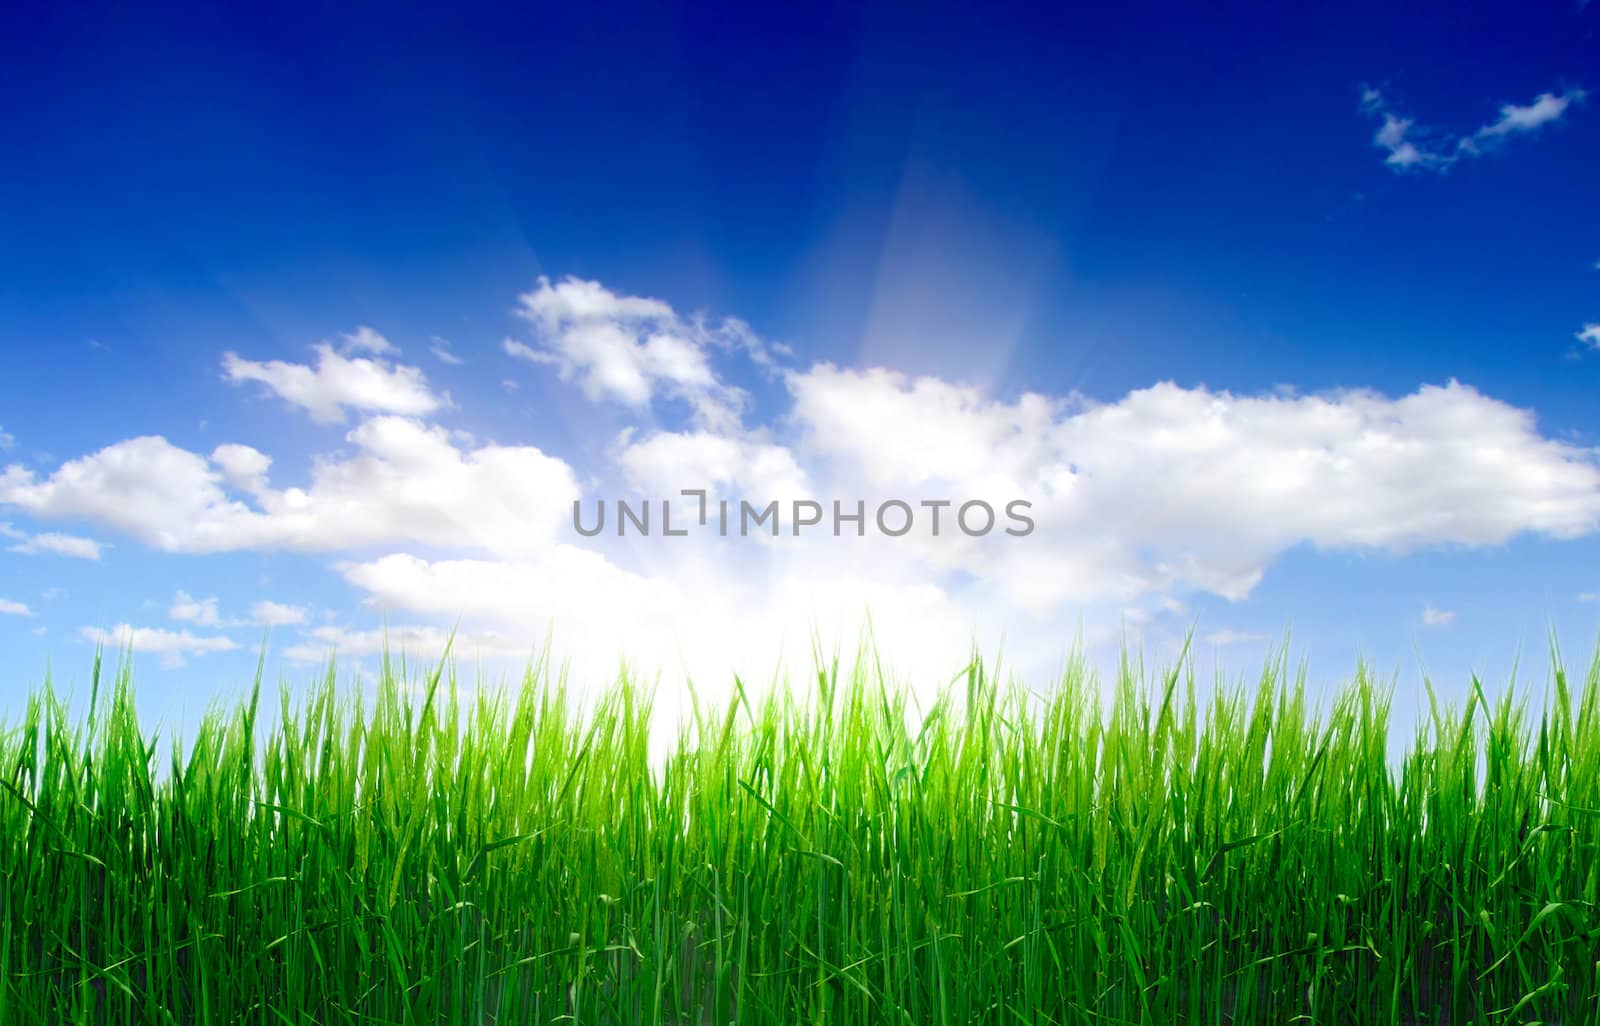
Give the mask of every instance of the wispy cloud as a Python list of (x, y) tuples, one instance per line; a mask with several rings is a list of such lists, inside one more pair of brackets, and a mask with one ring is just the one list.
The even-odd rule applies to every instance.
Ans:
[(10, 551), (29, 555), (49, 554), (93, 560), (99, 560), (101, 553), (100, 543), (88, 538), (54, 532), (35, 535), (20, 544), (11, 547)]
[(461, 365), (464, 361), (453, 352), (450, 341), (435, 335), (430, 341), (430, 351), (439, 361), (448, 365)]
[(7, 599), (0, 598), (0, 615), (11, 615), (28, 617), (34, 615), (32, 611), (26, 604)]
[(1500, 117), (1495, 121), (1481, 127), (1471, 138), (1476, 144), (1522, 132), (1531, 132), (1560, 119), (1572, 104), (1583, 100), (1586, 95), (1582, 89), (1572, 89), (1558, 96), (1548, 92), (1541, 94), (1527, 105), (1504, 104), (1500, 109)]
[(158, 654), (164, 668), (175, 668), (183, 666), (187, 656), (233, 650), (239, 646), (226, 636), (197, 636), (186, 630), (173, 631), (157, 628), (134, 627), (128, 624), (120, 624), (108, 630), (96, 627), (80, 627), (80, 636), (98, 645)]
[(1430, 603), (1425, 606), (1422, 615), (1422, 621), (1425, 626), (1439, 628), (1450, 626), (1455, 620), (1455, 612), (1437, 608)]
[(1387, 152), (1385, 163), (1398, 172), (1426, 170), (1443, 173), (1462, 159), (1484, 155), (1493, 151), (1513, 136), (1533, 133), (1563, 118), (1573, 105), (1583, 102), (1588, 94), (1581, 88), (1571, 88), (1559, 94), (1548, 92), (1542, 93), (1527, 104), (1503, 104), (1496, 119), (1481, 126), (1471, 134), (1460, 134), (1421, 124), (1415, 118), (1398, 113), (1379, 89), (1364, 86), (1361, 96), (1360, 111), (1381, 121), (1372, 138), (1373, 145)]
[(1223, 629), (1204, 636), (1201, 640), (1207, 644), (1219, 647), (1223, 647), (1241, 644), (1257, 643), (1266, 640), (1265, 635), (1231, 629)]
[(55, 555), (96, 560), (100, 558), (102, 547), (100, 543), (92, 539), (56, 532), (33, 534), (17, 529), (8, 523), (0, 522), (0, 538), (11, 540), (16, 544), (8, 545), (8, 551), (28, 555)]
[(1585, 324), (1583, 328), (1574, 335), (1577, 339), (1587, 344), (1591, 349), (1600, 350), (1600, 322)]
[(198, 599), (179, 589), (168, 612), (170, 619), (206, 627), (230, 627), (253, 626), (273, 627), (304, 624), (308, 620), (309, 612), (308, 608), (263, 600), (252, 604), (248, 619), (225, 618), (221, 615), (218, 598), (214, 596)]
[(299, 663), (321, 663), (334, 654), (343, 657), (359, 657), (393, 651), (426, 658), (435, 658), (448, 648), (471, 658), (526, 658), (532, 647), (527, 640), (489, 630), (468, 632), (428, 625), (418, 626), (407, 625), (362, 630), (332, 626), (316, 627), (309, 631), (306, 640), (284, 649), (286, 659)]

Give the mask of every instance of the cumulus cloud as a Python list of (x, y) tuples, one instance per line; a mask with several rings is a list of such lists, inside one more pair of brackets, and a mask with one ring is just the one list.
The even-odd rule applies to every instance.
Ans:
[(80, 636), (97, 645), (157, 654), (163, 667), (176, 668), (185, 665), (187, 657), (236, 649), (236, 643), (224, 636), (197, 636), (186, 630), (174, 631), (158, 628), (135, 627), (124, 623), (109, 629), (94, 627), (80, 627)]
[(268, 490), (267, 476), (271, 466), (271, 457), (249, 446), (231, 443), (216, 446), (209, 459), (220, 472), (224, 480), (235, 489), (250, 495), (254, 495)]
[(29, 617), (34, 615), (33, 611), (26, 604), (5, 598), (0, 598), (0, 615), (11, 615)]
[(177, 592), (168, 614), (171, 619), (203, 626), (214, 627), (220, 626), (222, 622), (219, 612), (219, 600), (214, 596), (203, 599), (196, 599), (181, 590)]
[[(910, 684), (929, 690), (962, 665), (974, 637), (999, 638), (1004, 614), (977, 602), (963, 602), (926, 577), (802, 544), (794, 551), (774, 544), (750, 562), (731, 551), (708, 552), (687, 541), (656, 573), (625, 569), (597, 553), (566, 545), (536, 561), (429, 559), (402, 553), (344, 567), (345, 580), (368, 594), (387, 619), (472, 625), (471, 648), (458, 645), (457, 652), (523, 660), (534, 645), (550, 644), (553, 662), (575, 666), (577, 680), (606, 679), (623, 662), (649, 681), (662, 672), (672, 684), (691, 679), (701, 699), (725, 695), (736, 672), (753, 687), (783, 672), (805, 672), (815, 641), (827, 652), (841, 645), (848, 656), (868, 628)], [(1054, 630), (1047, 635), (1007, 635), (1007, 665), (1041, 673), (1055, 672), (1069, 642)], [(670, 686), (658, 695), (657, 709), (668, 722), (684, 709), (682, 687)], [(297, 649), (299, 658), (326, 659), (329, 639), (343, 636), (328, 632), (327, 637)], [(435, 653), (442, 648), (442, 631), (415, 638), (414, 653), (426, 641)], [(371, 631), (357, 650), (373, 651), (381, 644), (381, 632)]]
[(724, 488), (733, 493), (788, 500), (810, 496), (812, 490), (806, 475), (789, 449), (759, 438), (723, 435), (707, 432), (657, 432), (635, 442), (631, 433), (624, 433), (614, 455), (626, 483), (639, 494), (655, 497), (676, 497), (682, 489)]
[(608, 400), (634, 408), (646, 408), (658, 394), (684, 402), (700, 424), (723, 430), (735, 424), (746, 399), (742, 391), (719, 380), (710, 363), (711, 350), (737, 347), (770, 363), (768, 351), (740, 321), (726, 321), (717, 327), (679, 317), (668, 304), (656, 299), (617, 295), (597, 282), (568, 277), (554, 284), (541, 276), (537, 288), (521, 296), (520, 314), (533, 328), (534, 345), (506, 338), (502, 349), (512, 357), (554, 366), (562, 380), (575, 380), (590, 400)]
[(1025, 395), (1008, 403), (935, 379), (913, 379), (885, 370), (852, 371), (821, 365), (790, 378), (803, 447), (821, 454), (877, 494), (939, 490), (960, 495), (1031, 498), (1039, 529), (1025, 546), (997, 541), (939, 547), (971, 572), (1005, 581), (1014, 600), (1128, 598), (1177, 585), (1242, 599), (1277, 555), (1303, 542), (1325, 549), (1406, 551), (1431, 544), (1493, 545), (1526, 531), (1569, 539), (1600, 528), (1600, 471), (1592, 452), (1540, 436), (1532, 415), (1454, 382), (1395, 398), (1358, 390), (1316, 395), (1242, 396), (1163, 383), (1108, 403)]
[(1587, 95), (1583, 89), (1573, 88), (1559, 94), (1548, 92), (1542, 93), (1527, 104), (1503, 104), (1498, 117), (1469, 134), (1458, 134), (1419, 124), (1414, 118), (1397, 113), (1380, 90), (1368, 87), (1363, 89), (1360, 107), (1363, 112), (1380, 120), (1371, 142), (1387, 153), (1385, 163), (1397, 171), (1424, 170), (1443, 172), (1464, 158), (1480, 156), (1494, 150), (1512, 136), (1533, 133), (1561, 119), (1573, 105), (1583, 102)]
[(65, 463), (44, 480), (15, 464), (0, 474), (0, 505), (21, 509), (36, 517), (87, 520), (127, 534), (152, 547), (173, 552), (215, 552), (244, 549), (323, 551), (398, 543), (432, 544), (460, 549), (512, 553), (545, 547), (568, 515), (579, 488), (569, 466), (533, 447), (492, 445), (460, 448), (445, 429), (406, 418), (383, 416), (364, 421), (345, 436), (355, 451), (316, 460), (307, 487), (272, 488), (267, 479), (270, 457), (243, 445), (220, 446), (209, 459), (153, 435), (131, 439)]
[(341, 335), (343, 342), (343, 349), (347, 352), (362, 352), (378, 356), (396, 355), (400, 351), (387, 339), (369, 326), (359, 326), (355, 332)]
[(1600, 322), (1586, 324), (1574, 337), (1588, 345), (1591, 349), (1600, 350)]
[[(572, 543), (526, 559), (427, 558), (402, 552), (344, 566), (343, 575), (385, 612), (493, 625), (511, 635), (553, 625), (562, 639), (583, 638), (594, 651), (702, 652), (760, 638), (750, 657), (774, 650), (773, 637), (803, 642), (809, 617), (872, 613), (880, 640), (894, 640), (891, 650), (949, 654), (966, 643), (977, 623), (1010, 624), (1008, 647), (1055, 655), (1062, 613), (1136, 606), (1139, 623), (1183, 609), (1180, 594), (1205, 591), (1234, 600), (1246, 599), (1275, 560), (1293, 547), (1395, 553), (1438, 545), (1493, 546), (1526, 531), (1566, 539), (1600, 530), (1600, 471), (1591, 452), (1541, 436), (1532, 415), (1455, 382), (1394, 398), (1366, 391), (1248, 396), (1161, 383), (1109, 403), (1029, 394), (1003, 401), (972, 387), (878, 369), (847, 370), (824, 364), (789, 376), (791, 437), (781, 441), (705, 432), (661, 433), (615, 448), (616, 469), (631, 490), (658, 498), (701, 484), (726, 498), (782, 498), (788, 489), (817, 496), (883, 497), (1029, 498), (1039, 527), (1032, 536), (969, 538), (947, 527), (942, 537), (794, 539), (752, 547), (727, 539), (661, 539), (595, 552)], [(1212, 644), (1254, 641), (1240, 632), (1217, 632)]]
[(434, 394), (420, 368), (394, 365), (382, 357), (397, 352), (393, 346), (370, 329), (364, 328), (346, 337), (346, 354), (366, 353), (370, 356), (344, 355), (325, 342), (314, 347), (316, 366), (274, 360), (263, 362), (251, 361), (231, 352), (223, 354), (224, 379), (235, 384), (254, 382), (264, 385), (270, 393), (308, 412), (318, 423), (337, 423), (345, 420), (346, 410), (424, 416), (449, 405), (449, 397)]
[[(1010, 665), (1045, 666), (1072, 646), (1062, 620), (1113, 631), (1181, 615), (1191, 592), (1242, 600), (1291, 548), (1390, 553), (1440, 546), (1493, 546), (1524, 533), (1568, 539), (1600, 531), (1600, 467), (1592, 450), (1542, 434), (1533, 414), (1454, 381), (1395, 396), (1363, 390), (1246, 394), (1163, 382), (1102, 401), (1074, 394), (1008, 396), (938, 377), (820, 363), (803, 368), (732, 321), (711, 329), (660, 302), (569, 279), (540, 285), (522, 300), (534, 338), (507, 351), (548, 366), (595, 402), (617, 403), (644, 424), (621, 432), (584, 473), (532, 446), (487, 444), (414, 417), (377, 413), (348, 430), (343, 448), (312, 460), (307, 481), (289, 485), (269, 453), (234, 442), (197, 454), (155, 436), (125, 440), (42, 473), (14, 465), (0, 472), (0, 504), (36, 518), (87, 521), (174, 553), (272, 549), (333, 553), (341, 579), (365, 596), (370, 614), (415, 627), (392, 629), (388, 639), (441, 649), (450, 623), (481, 653), (520, 660), (548, 633), (590, 658), (628, 652), (655, 668), (680, 663), (702, 677), (728, 665), (765, 673), (777, 646), (806, 657), (812, 628), (848, 642), (867, 612), (884, 651), (926, 660), (922, 670), (961, 656), (973, 636), (1004, 637)], [(1026, 537), (970, 537), (952, 527), (900, 537), (662, 538), (579, 537), (570, 525), (574, 501), (625, 496), (658, 500), (703, 486), (713, 498), (859, 500), (1030, 502), (1036, 529)], [(309, 626), (303, 609), (255, 606), (253, 622), (299, 627), (295, 658), (373, 651), (384, 635), (366, 627)], [(715, 353), (740, 354), (777, 382), (780, 408), (760, 424), (746, 424), (742, 395), (716, 372)], [(682, 424), (661, 428), (657, 400), (683, 403)], [(1218, 631), (1205, 639), (1219, 645), (1253, 640), (1241, 631)]]
[(265, 600), (261, 600), (252, 605), (250, 612), (250, 619), (255, 624), (269, 627), (288, 626), (304, 624), (309, 616), (309, 611), (306, 607), (289, 605)]
[(373, 561), (347, 564), (342, 571), (347, 581), (371, 595), (379, 607), (463, 616), (473, 621), (490, 621), (503, 624), (542, 624), (554, 619), (586, 620), (610, 618), (619, 623), (632, 623), (684, 610), (686, 597), (680, 585), (622, 570), (601, 554), (571, 545), (560, 545), (537, 558), (519, 561), (468, 559), (431, 560), (398, 552)]
[(307, 621), (310, 612), (304, 607), (287, 605), (265, 600), (254, 603), (247, 618), (225, 618), (220, 611), (220, 600), (215, 596), (198, 599), (179, 589), (167, 613), (172, 620), (208, 627), (264, 626), (269, 627), (300, 625)]

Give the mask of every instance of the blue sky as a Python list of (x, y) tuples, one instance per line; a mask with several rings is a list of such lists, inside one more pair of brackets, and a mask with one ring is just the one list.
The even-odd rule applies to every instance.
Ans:
[[(1562, 2), (1530, 6), (1107, 8), (1066, 13), (837, 5), (802, 11), (520, 8), (443, 14), (374, 6), (312, 12), (38, 10), (3, 33), (0, 102), (0, 525), (0, 642), (12, 656), (5, 706), (46, 673), (81, 681), (96, 637), (132, 643), (147, 700), (189, 708), (246, 681), (270, 623), (269, 672), (303, 676), (329, 650), (368, 659), (384, 627), (422, 653), (455, 624), (478, 654), (509, 663), (551, 633), (602, 674), (620, 647), (642, 663), (711, 676), (802, 645), (807, 623), (847, 636), (860, 606), (913, 671), (935, 673), (972, 636), (1039, 675), (1080, 632), (1101, 653), (1128, 636), (1160, 653), (1193, 627), (1206, 658), (1246, 672), (1291, 628), (1295, 653), (1332, 678), (1362, 655), (1408, 678), (1420, 661), (1451, 684), (1541, 660), (1547, 629), (1586, 657), (1600, 628), (1599, 328), (1600, 250), (1595, 9)], [(1029, 539), (748, 543), (576, 537), (565, 505), (707, 481), (735, 497), (1027, 496), (1041, 526)]]

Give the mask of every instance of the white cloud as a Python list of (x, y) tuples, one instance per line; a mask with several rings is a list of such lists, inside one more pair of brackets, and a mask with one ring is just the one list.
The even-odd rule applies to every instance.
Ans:
[[(519, 660), (550, 632), (567, 651), (614, 669), (614, 653), (719, 679), (729, 666), (769, 674), (778, 648), (808, 658), (811, 629), (848, 646), (868, 609), (883, 650), (934, 681), (977, 638), (1005, 637), (1008, 664), (1051, 671), (1073, 642), (1060, 625), (1075, 620), (1089, 636), (1115, 640), (1129, 622), (1156, 632), (1193, 592), (1242, 599), (1291, 548), (1397, 553), (1430, 546), (1493, 546), (1524, 533), (1567, 539), (1600, 531), (1600, 471), (1594, 451), (1542, 435), (1532, 414), (1454, 382), (1395, 397), (1362, 390), (1248, 395), (1161, 383), (1101, 403), (1075, 394), (1002, 397), (971, 385), (874, 368), (779, 369), (760, 339), (735, 343), (675, 314), (664, 304), (569, 280), (528, 294), (537, 343), (521, 355), (554, 365), (596, 401), (685, 399), (696, 414), (682, 430), (624, 430), (580, 479), (570, 465), (530, 446), (484, 444), (408, 417), (374, 416), (348, 431), (345, 448), (316, 458), (304, 483), (287, 485), (268, 452), (228, 443), (203, 456), (156, 437), (128, 439), (40, 474), (17, 465), (0, 472), (0, 502), (38, 518), (87, 520), (170, 552), (282, 549), (335, 553), (337, 572), (389, 621), (417, 625), (390, 631), (389, 640), (440, 646), (451, 623), (481, 652)], [(580, 538), (570, 527), (573, 500), (623, 496), (662, 499), (701, 485), (726, 498), (853, 500), (1029, 500), (1037, 529), (1026, 538), (962, 535), (947, 509), (941, 536), (761, 538)], [(789, 405), (748, 427), (707, 355), (723, 342), (778, 377)], [(320, 660), (334, 644), (356, 655), (381, 645), (381, 631), (319, 624), (292, 647), (296, 658)], [(665, 331), (688, 347), (677, 363), (648, 354), (650, 338)], [(1212, 643), (1244, 642), (1243, 633), (1216, 631)]]
[[(974, 637), (999, 638), (998, 615), (978, 603), (963, 605), (930, 581), (896, 579), (892, 568), (855, 563), (845, 554), (770, 546), (748, 563), (726, 551), (710, 554), (685, 538), (686, 547), (656, 550), (675, 553), (656, 574), (624, 569), (597, 553), (565, 545), (534, 561), (427, 559), (399, 553), (344, 568), (345, 579), (371, 596), (372, 605), (392, 623), (403, 615), (435, 624), (461, 623), (470, 640), (456, 651), (520, 660), (548, 640), (555, 665), (571, 664), (576, 681), (607, 680), (624, 660), (648, 681), (661, 672), (673, 683), (691, 679), (700, 698), (713, 699), (729, 690), (735, 672), (754, 688), (786, 671), (805, 672), (815, 638), (826, 652), (838, 645), (848, 653), (861, 640), (865, 614), (871, 613), (873, 634), (909, 683), (927, 693), (962, 665)], [(1053, 630), (1046, 636), (1007, 637), (1007, 665), (1042, 674), (1056, 670), (1068, 642)], [(668, 687), (658, 697), (657, 708), (667, 724), (684, 709), (681, 687)], [(295, 657), (313, 661), (326, 658), (329, 636), (296, 649)], [(381, 631), (362, 634), (361, 651), (375, 651), (382, 643)], [(415, 640), (442, 648), (442, 630)]]
[(1593, 602), (1600, 601), (1600, 593), (1590, 592), (1584, 592), (1577, 595), (1578, 602)]
[(805, 443), (826, 455), (846, 458), (871, 485), (915, 485), (936, 480), (970, 481), (989, 477), (1009, 487), (1019, 477), (1034, 476), (1048, 455), (1054, 419), (1065, 408), (1041, 395), (1026, 393), (1013, 403), (991, 401), (981, 390), (931, 377), (912, 378), (882, 367), (853, 372), (824, 362), (787, 378), (794, 401), (793, 416), (808, 434)]
[(270, 627), (306, 624), (309, 612), (305, 607), (288, 605), (265, 600), (256, 602), (251, 608), (250, 619), (254, 624)]
[(97, 645), (158, 654), (163, 667), (174, 668), (184, 666), (187, 656), (234, 650), (239, 646), (226, 636), (197, 636), (186, 630), (174, 631), (157, 628), (134, 627), (128, 624), (120, 624), (108, 630), (96, 627), (80, 627), (80, 636)]
[(186, 552), (214, 552), (243, 549), (323, 551), (407, 542), (512, 554), (544, 548), (567, 519), (579, 489), (570, 467), (533, 447), (489, 445), (458, 449), (446, 430), (401, 417), (375, 417), (353, 428), (346, 437), (355, 452), (316, 460), (308, 487), (271, 488), (266, 478), (269, 457), (239, 444), (218, 447), (209, 460), (154, 435), (131, 439), (62, 465), (45, 480), (15, 464), (0, 474), (0, 504), (21, 508), (36, 517), (87, 520), (125, 533), (156, 549)]
[(1574, 337), (1585, 343), (1592, 349), (1600, 350), (1600, 322), (1586, 324)]
[(197, 600), (180, 589), (168, 611), (169, 618), (179, 621), (193, 623), (200, 626), (215, 627), (223, 625), (218, 608), (219, 601), (215, 596)]
[(92, 539), (61, 533), (48, 532), (34, 535), (25, 542), (12, 547), (11, 551), (28, 554), (53, 554), (83, 559), (98, 560), (101, 554), (101, 545)]
[(255, 495), (269, 490), (267, 477), (272, 461), (269, 456), (249, 446), (230, 443), (217, 446), (210, 457), (211, 462), (217, 466), (226, 482), (233, 487), (249, 495)]
[(1206, 644), (1218, 647), (1258, 643), (1266, 640), (1265, 635), (1228, 629), (1223, 629), (1206, 635), (1201, 640)]
[[(1071, 610), (1104, 637), (1130, 602), (1180, 612), (1184, 592), (1203, 591), (1241, 600), (1282, 553), (1303, 544), (1331, 550), (1397, 552), (1438, 545), (1495, 545), (1525, 531), (1570, 538), (1600, 530), (1600, 471), (1591, 452), (1541, 436), (1531, 415), (1455, 382), (1395, 398), (1364, 391), (1246, 396), (1160, 384), (1109, 403), (1028, 395), (1007, 402), (970, 387), (881, 370), (850, 371), (823, 364), (788, 376), (790, 440), (711, 432), (657, 433), (635, 443), (627, 432), (610, 452), (630, 490), (659, 499), (701, 484), (726, 497), (782, 498), (790, 489), (825, 498), (946, 497), (1029, 498), (1038, 527), (1029, 538), (966, 538), (947, 525), (940, 538), (766, 538), (758, 545), (717, 538), (579, 541), (524, 558), (434, 558), (400, 552), (343, 567), (344, 577), (387, 615), (491, 626), (506, 636), (539, 638), (547, 628), (576, 654), (628, 652), (706, 670), (719, 656), (748, 672), (766, 673), (781, 638), (804, 654), (808, 627), (822, 617), (843, 643), (868, 608), (886, 652), (914, 652), (928, 673), (956, 658), (980, 629), (1005, 630), (1012, 663), (1045, 668), (1065, 651), (1059, 617)], [(1217, 632), (1213, 644), (1252, 641), (1240, 632)]]
[(344, 420), (346, 410), (419, 416), (429, 414), (451, 404), (448, 395), (438, 396), (432, 392), (422, 371), (414, 366), (392, 366), (380, 356), (395, 349), (367, 328), (350, 337), (349, 351), (374, 353), (374, 358), (342, 355), (326, 343), (315, 346), (316, 367), (281, 361), (255, 362), (230, 352), (223, 355), (224, 378), (232, 383), (259, 382), (283, 400), (306, 410), (318, 423), (336, 423)]
[(380, 356), (397, 354), (399, 350), (383, 336), (369, 326), (359, 326), (355, 332), (341, 335), (344, 342), (343, 349), (347, 352), (363, 352)]
[(821, 365), (790, 379), (803, 449), (832, 465), (824, 481), (846, 481), (871, 495), (943, 495), (1031, 499), (1038, 528), (1026, 541), (950, 539), (919, 553), (1003, 584), (1014, 601), (1125, 599), (1178, 586), (1242, 599), (1278, 554), (1303, 543), (1326, 549), (1403, 551), (1440, 544), (1492, 545), (1526, 531), (1568, 539), (1600, 529), (1600, 471), (1591, 452), (1540, 436), (1532, 415), (1453, 382), (1394, 399), (1366, 391), (1249, 397), (1160, 383), (1108, 404), (1026, 395), (1005, 403), (945, 382), (879, 370), (849, 371)]
[(1440, 628), (1449, 626), (1454, 622), (1456, 614), (1452, 611), (1437, 608), (1430, 603), (1425, 605), (1422, 615), (1422, 621), (1425, 626)]
[(1500, 117), (1495, 121), (1481, 127), (1472, 137), (1479, 142), (1522, 132), (1531, 132), (1560, 119), (1571, 105), (1583, 101), (1587, 95), (1580, 89), (1573, 89), (1558, 96), (1548, 92), (1542, 93), (1527, 105), (1505, 104), (1500, 109)]
[(407, 626), (367, 629), (353, 629), (324, 625), (310, 630), (307, 640), (285, 649), (284, 656), (294, 662), (315, 663), (324, 661), (333, 656), (352, 658), (383, 653), (387, 651), (425, 661), (439, 659), (449, 643), (452, 652), (465, 659), (529, 659), (536, 651), (528, 639), (514, 639), (492, 631), (455, 632), (432, 626)]
[(0, 427), (0, 451), (9, 451), (15, 447), (15, 437)]
[(687, 404), (701, 425), (722, 429), (735, 425), (745, 400), (743, 392), (720, 381), (710, 366), (708, 349), (737, 347), (766, 354), (741, 322), (730, 321), (713, 330), (699, 321), (685, 321), (661, 300), (616, 295), (598, 283), (569, 277), (555, 284), (541, 277), (535, 290), (522, 295), (519, 313), (533, 326), (535, 346), (512, 339), (503, 341), (503, 350), (513, 357), (554, 366), (562, 380), (576, 380), (590, 400), (612, 400), (634, 408), (645, 408), (658, 393)]
[(448, 365), (461, 365), (464, 361), (453, 352), (450, 341), (435, 335), (430, 341), (430, 351), (439, 361)]
[(1361, 111), (1381, 120), (1372, 140), (1374, 146), (1386, 151), (1385, 163), (1397, 171), (1424, 170), (1444, 172), (1463, 158), (1480, 156), (1493, 150), (1512, 136), (1532, 133), (1561, 119), (1572, 105), (1583, 102), (1587, 95), (1583, 89), (1574, 88), (1560, 94), (1545, 92), (1526, 105), (1505, 104), (1500, 107), (1499, 117), (1468, 135), (1461, 135), (1421, 125), (1413, 118), (1397, 114), (1379, 90), (1369, 87), (1362, 90)]
[(169, 610), (169, 616), (175, 620), (213, 628), (224, 627), (257, 626), (273, 627), (305, 624), (308, 618), (308, 611), (305, 607), (293, 606), (264, 600), (253, 603), (248, 619), (225, 618), (221, 613), (219, 599), (213, 596), (202, 599), (195, 598), (179, 589)]
[(26, 604), (0, 597), (0, 615), (11, 615), (29, 617), (34, 615), (33, 611)]
[(6, 523), (0, 523), (0, 537), (17, 542), (7, 548), (10, 552), (32, 555), (51, 554), (83, 559), (99, 560), (102, 546), (94, 540), (67, 534), (52, 532), (31, 535)]
[(719, 435), (708, 432), (673, 433), (660, 431), (636, 443), (628, 432), (621, 438), (615, 457), (622, 474), (633, 490), (650, 498), (674, 498), (684, 489), (730, 487), (738, 493), (786, 500), (809, 497), (812, 491), (806, 476), (789, 449), (757, 439)]
[(1385, 112), (1381, 127), (1375, 132), (1373, 140), (1374, 144), (1388, 151), (1387, 164), (1401, 170), (1419, 167), (1446, 167), (1454, 158), (1446, 155), (1432, 152), (1421, 147), (1407, 136), (1413, 132), (1415, 125), (1414, 119), (1400, 118)]
[(571, 545), (560, 545), (538, 558), (524, 561), (504, 561), (467, 559), (429, 560), (407, 554), (390, 554), (372, 562), (347, 564), (342, 571), (346, 580), (371, 595), (378, 606), (463, 616), (476, 621), (533, 625), (556, 619), (610, 619), (620, 623), (637, 623), (645, 616), (682, 611), (686, 599), (678, 584), (649, 578), (618, 568), (603, 555)]

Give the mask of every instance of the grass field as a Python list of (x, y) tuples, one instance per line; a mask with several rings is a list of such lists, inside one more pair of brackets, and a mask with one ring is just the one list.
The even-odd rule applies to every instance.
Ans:
[(705, 711), (665, 760), (651, 755), (649, 690), (624, 681), (583, 710), (542, 670), (503, 694), (456, 687), (447, 673), (408, 681), (394, 669), (360, 689), (329, 677), (296, 701), (264, 697), (212, 713), (192, 738), (158, 740), (140, 727), (127, 674), (97, 685), (92, 707), (70, 712), (43, 689), (0, 737), (0, 1024), (750, 1023), (1564, 1023), (1600, 1021), (1600, 682), (1595, 665), (1575, 677), (1554, 669), (1547, 695), (1488, 697), (1476, 685), (1464, 709), (1431, 708), (1415, 737), (1391, 739), (1389, 693), (1364, 673), (1320, 704), (1280, 663), (1253, 684), (1219, 689), (1183, 671), (1097, 684), (1078, 668), (1038, 695), (992, 685), (976, 667), (920, 716), (868, 666), (824, 672), (806, 686)]

